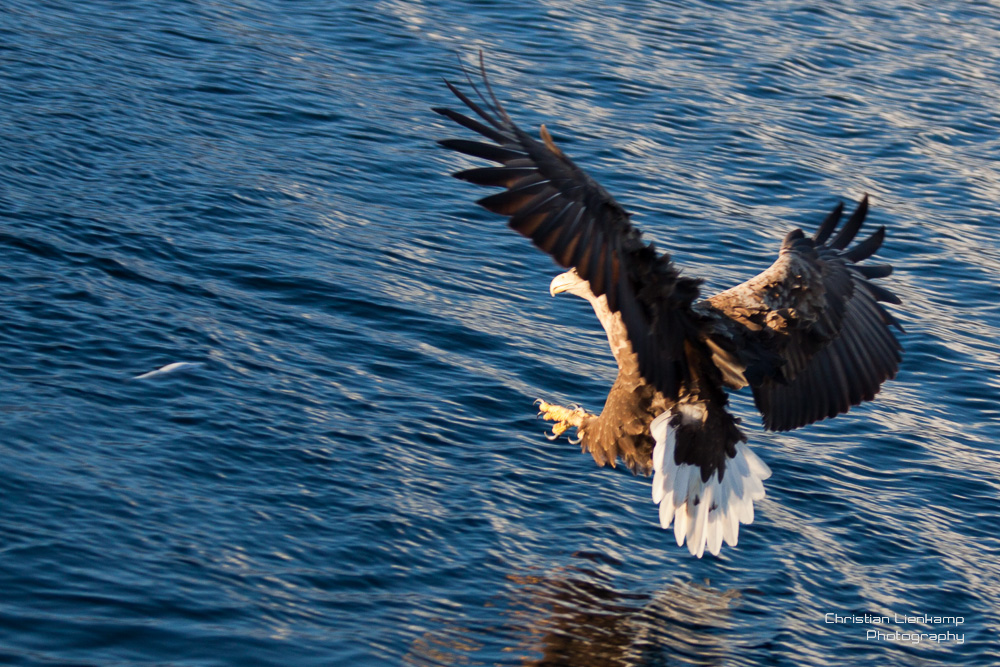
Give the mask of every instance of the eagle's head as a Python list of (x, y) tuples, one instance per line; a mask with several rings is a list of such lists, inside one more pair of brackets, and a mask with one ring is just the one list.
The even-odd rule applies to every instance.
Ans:
[(567, 292), (576, 295), (589, 301), (594, 297), (588, 281), (579, 276), (575, 268), (554, 277), (550, 284), (550, 294), (554, 296), (560, 293)]

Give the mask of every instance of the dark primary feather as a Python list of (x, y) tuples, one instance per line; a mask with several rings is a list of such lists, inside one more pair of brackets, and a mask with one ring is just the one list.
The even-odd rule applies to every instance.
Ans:
[(694, 335), (688, 307), (698, 295), (700, 281), (681, 277), (666, 254), (658, 255), (652, 245), (644, 242), (625, 211), (604, 188), (575, 165), (555, 144), (543, 125), (539, 141), (517, 127), (495, 97), (481, 64), (482, 81), (488, 96), (481, 94), (470, 79), (469, 84), (479, 97), (478, 102), (447, 81), (448, 87), (480, 121), (444, 107), (433, 110), (493, 143), (448, 138), (439, 144), (477, 158), (488, 159), (502, 166), (473, 168), (456, 173), (456, 177), (479, 185), (504, 187), (505, 191), (479, 199), (478, 203), (494, 213), (510, 216), (509, 225), (551, 256), (563, 267), (575, 267), (597, 296), (605, 296), (612, 312), (620, 313), (638, 360), (641, 376), (669, 397), (675, 397), (690, 373), (684, 347), (685, 336)]
[[(748, 363), (748, 377), (766, 429), (788, 430), (848, 411), (854, 405), (872, 399), (886, 380), (896, 376), (902, 349), (889, 326), (901, 327), (879, 302), (901, 303), (893, 293), (871, 281), (892, 274), (890, 265), (861, 266), (855, 263), (869, 258), (880, 248), (885, 236), (884, 226), (856, 245), (849, 247), (864, 223), (868, 208), (867, 195), (832, 240), (827, 243), (842, 218), (843, 207), (839, 204), (820, 226), (811, 240), (796, 229), (785, 238), (778, 261), (763, 273), (708, 300), (709, 307), (724, 316), (719, 333)], [(779, 360), (766, 370), (752, 368), (758, 359)]]
[(840, 250), (846, 247), (854, 238), (861, 227), (867, 215), (868, 207), (868, 198), (866, 194), (865, 196), (834, 239), (827, 245), (831, 248)]
[(814, 236), (814, 242), (818, 245), (824, 244), (839, 223), (842, 217), (844, 206), (842, 201), (838, 203), (821, 225)]

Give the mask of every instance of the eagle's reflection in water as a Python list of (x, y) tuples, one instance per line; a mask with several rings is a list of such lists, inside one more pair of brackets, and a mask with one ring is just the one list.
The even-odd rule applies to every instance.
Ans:
[[(707, 585), (676, 581), (653, 595), (619, 590), (605, 571), (613, 569), (605, 556), (581, 552), (574, 555), (594, 563), (570, 566), (549, 574), (523, 573), (508, 576), (516, 586), (495, 603), (506, 620), (489, 627), (452, 627), (442, 633), (429, 633), (415, 642), (406, 662), (417, 665), (486, 665), (507, 664), (537, 667), (654, 667), (662, 665), (730, 665), (735, 657), (730, 612), (740, 598), (737, 591), (719, 591)], [(506, 644), (503, 648), (489, 646), (499, 642)], [(507, 658), (498, 660), (497, 649)]]

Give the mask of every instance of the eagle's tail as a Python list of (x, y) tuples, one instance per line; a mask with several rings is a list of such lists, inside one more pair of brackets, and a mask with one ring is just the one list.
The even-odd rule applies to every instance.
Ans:
[(652, 499), (658, 504), (661, 526), (665, 529), (673, 523), (678, 546), (682, 546), (686, 539), (690, 553), (700, 559), (706, 550), (718, 556), (723, 540), (731, 546), (736, 546), (740, 523), (751, 524), (754, 517), (753, 502), (765, 497), (763, 481), (770, 477), (771, 472), (767, 465), (742, 442), (735, 443), (735, 456), (726, 458), (725, 466), (713, 470), (707, 481), (703, 481), (700, 467), (686, 463), (676, 464), (675, 457), (679, 420), (676, 412), (668, 411), (656, 418), (651, 425), (651, 433), (656, 443), (653, 454), (654, 477), (652, 487)]

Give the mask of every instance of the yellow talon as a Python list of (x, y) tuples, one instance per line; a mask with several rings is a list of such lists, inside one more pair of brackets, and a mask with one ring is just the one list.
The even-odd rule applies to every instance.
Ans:
[(586, 417), (590, 416), (583, 408), (577, 407), (572, 409), (561, 406), (550, 404), (540, 399), (536, 403), (539, 408), (539, 417), (547, 421), (555, 422), (552, 428), (552, 434), (546, 436), (550, 439), (555, 439), (571, 427), (575, 427), (579, 429)]

